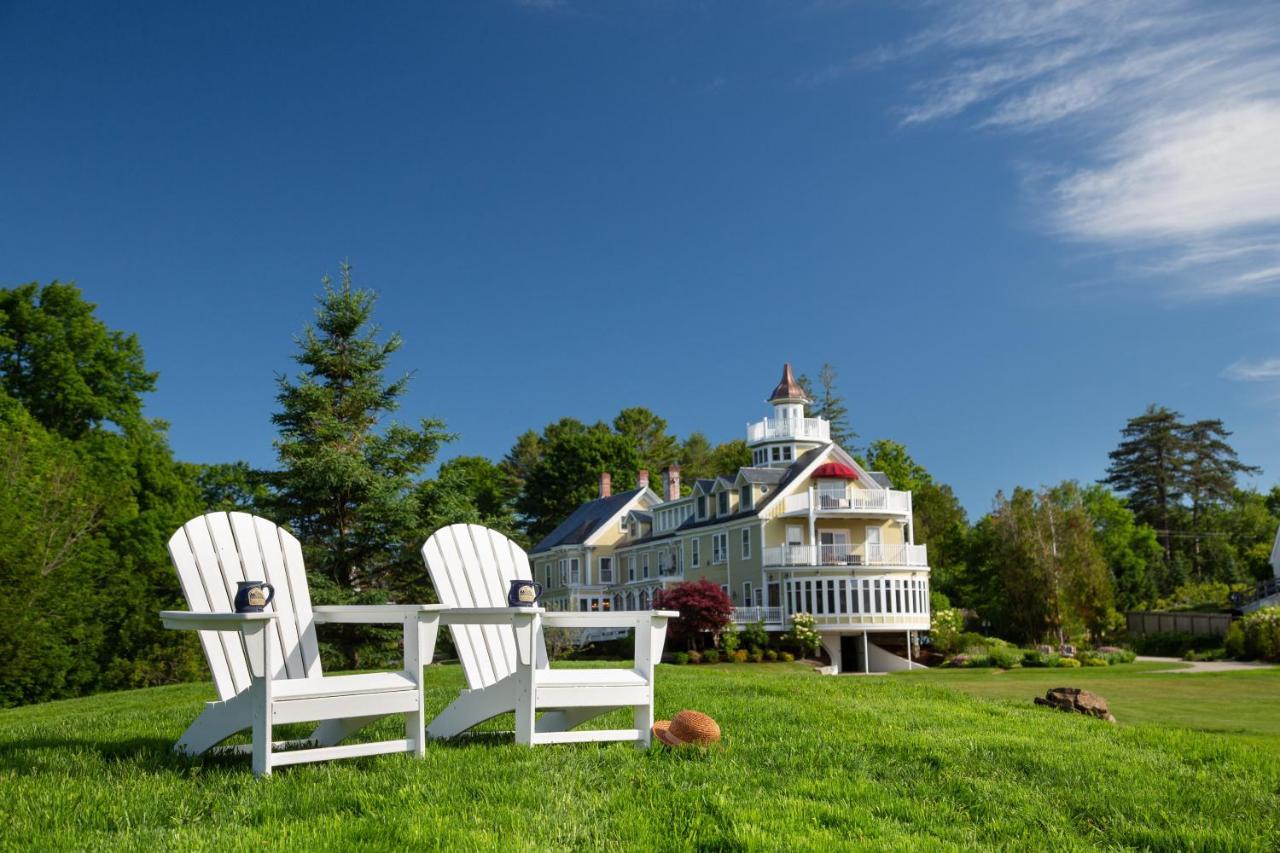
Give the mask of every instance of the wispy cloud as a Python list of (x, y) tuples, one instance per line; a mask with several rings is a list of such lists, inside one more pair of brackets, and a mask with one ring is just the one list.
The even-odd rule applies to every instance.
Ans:
[(1254, 382), (1280, 379), (1280, 357), (1257, 361), (1239, 360), (1223, 370), (1222, 377), (1236, 381)]
[(920, 69), (911, 99), (899, 112), (903, 127), (957, 119), (982, 129), (1023, 134), (1052, 134), (1057, 161), (1038, 185), (1047, 225), (1062, 237), (1134, 254), (1128, 267), (1175, 288), (1201, 295), (1226, 296), (1280, 289), (1280, 4), (1267, 0), (1225, 8), (1219, 3), (1184, 0), (956, 0), (931, 6), (932, 21), (909, 39), (815, 76), (810, 82), (820, 83), (867, 64), (899, 63)]

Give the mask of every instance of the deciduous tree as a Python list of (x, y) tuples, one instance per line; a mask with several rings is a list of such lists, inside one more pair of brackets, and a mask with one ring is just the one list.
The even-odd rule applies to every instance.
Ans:
[(692, 649), (701, 649), (705, 640), (712, 640), (732, 622), (733, 605), (729, 597), (717, 584), (705, 579), (696, 581), (687, 581), (657, 592), (654, 598), (653, 609), (678, 610), (681, 616), (670, 623), (669, 630), (674, 639), (686, 642)]

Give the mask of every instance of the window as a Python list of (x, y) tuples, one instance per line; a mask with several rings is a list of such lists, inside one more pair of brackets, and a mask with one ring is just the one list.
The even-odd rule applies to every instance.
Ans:
[(560, 585), (566, 585), (568, 580), (567, 565), (567, 559), (559, 559), (559, 567)]
[(705, 519), (707, 514), (707, 505), (706, 496), (699, 496), (697, 499), (697, 515), (699, 519)]
[(624, 514), (619, 521), (619, 528), (621, 532), (626, 532), (628, 529), (628, 517)]
[(638, 597), (639, 610), (649, 610), (649, 596), (647, 590), (641, 590)]
[(750, 528), (743, 528), (741, 531), (741, 553), (742, 559), (747, 560), (751, 558), (751, 533)]
[(657, 555), (657, 564), (659, 576), (663, 576), (667, 574), (667, 552), (664, 550), (660, 550)]
[(549, 562), (544, 565), (545, 579), (545, 587), (549, 589), (553, 587), (552, 577), (553, 579), (553, 569), (552, 564)]
[(729, 512), (729, 495), (727, 491), (719, 493), (717, 511), (719, 515), (727, 515)]
[(771, 448), (772, 457), (772, 461), (780, 461), (781, 457), (781, 451), (779, 447), (776, 446)]
[(578, 610), (581, 612), (587, 612), (589, 605), (587, 598), (579, 598), (578, 603)]
[(612, 561), (611, 557), (601, 557), (599, 560), (599, 582), (603, 584), (608, 584), (613, 583)]
[(749, 581), (743, 583), (743, 604), (746, 606), (752, 606), (752, 585)]
[(642, 554), (642, 578), (649, 578), (650, 566), (649, 553)]
[(576, 584), (580, 582), (580, 573), (579, 558), (572, 558), (570, 561), (570, 582)]
[(628, 581), (635, 581), (635, 555), (627, 555), (628, 573)]
[(696, 568), (700, 566), (700, 539), (694, 537), (691, 541), (691, 567)]
[(728, 585), (724, 584), (725, 585), (721, 585), (721, 589), (724, 594), (732, 600), (732, 596)]
[(747, 510), (753, 508), (753, 502), (752, 487), (749, 485), (745, 485), (740, 488), (739, 510)]
[(713, 533), (712, 540), (713, 553), (712, 558), (712, 565), (723, 563), (727, 560), (727, 533)]
[(792, 446), (784, 446), (782, 449), (782, 457), (784, 461), (790, 461), (792, 458)]

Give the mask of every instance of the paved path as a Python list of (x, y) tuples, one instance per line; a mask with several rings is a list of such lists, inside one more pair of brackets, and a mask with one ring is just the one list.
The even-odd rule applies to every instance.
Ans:
[(1272, 664), (1253, 662), (1227, 661), (1184, 661), (1179, 658), (1170, 657), (1138, 656), (1135, 660), (1142, 662), (1177, 664), (1184, 665), (1179, 667), (1172, 667), (1168, 670), (1156, 670), (1156, 672), (1178, 671), (1187, 673), (1236, 671), (1272, 667)]

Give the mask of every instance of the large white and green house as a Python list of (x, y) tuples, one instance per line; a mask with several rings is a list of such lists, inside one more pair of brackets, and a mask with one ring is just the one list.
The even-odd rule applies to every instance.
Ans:
[(649, 609), (657, 591), (685, 580), (707, 579), (722, 586), (735, 604), (734, 619), (740, 625), (761, 622), (769, 632), (786, 631), (796, 613), (812, 614), (835, 672), (880, 672), (911, 668), (916, 635), (930, 626), (927, 547), (914, 541), (911, 492), (895, 490), (884, 473), (865, 470), (847, 451), (831, 441), (828, 421), (803, 415), (808, 399), (787, 365), (769, 400), (774, 414), (746, 426), (754, 464), (717, 478), (696, 480), (683, 495), (677, 465), (663, 470), (659, 493), (642, 470), (634, 488), (614, 494), (610, 473), (601, 473), (599, 497), (579, 507), (531, 551), (535, 578), (545, 586), (544, 602), (551, 608), (580, 611)]

